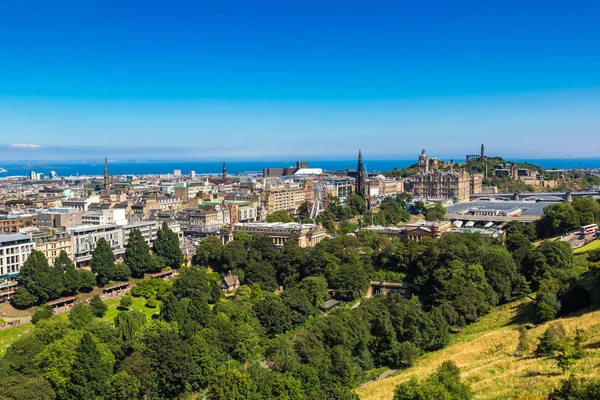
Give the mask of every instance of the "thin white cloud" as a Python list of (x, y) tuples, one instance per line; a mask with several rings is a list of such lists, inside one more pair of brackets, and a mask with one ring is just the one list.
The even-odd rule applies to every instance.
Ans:
[(33, 144), (12, 144), (9, 146), (13, 148), (32, 149), (38, 149), (43, 147), (44, 146)]

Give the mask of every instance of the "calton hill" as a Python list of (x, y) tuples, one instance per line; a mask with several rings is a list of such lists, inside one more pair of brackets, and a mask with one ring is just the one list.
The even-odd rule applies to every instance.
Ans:
[[(234, 240), (224, 245), (216, 236), (202, 240), (187, 267), (175, 236), (164, 224), (151, 249), (136, 230), (131, 234), (123, 260), (117, 262), (108, 243), (98, 241), (89, 270), (77, 269), (64, 253), (52, 267), (40, 252), (33, 252), (21, 270), (21, 286), (13, 298), (14, 306), (31, 310), (33, 321), (0, 331), (6, 351), (0, 362), (0, 397), (8, 399), (325, 399), (425, 399), (516, 398), (587, 399), (597, 391), (598, 323), (591, 320), (600, 299), (600, 250), (574, 255), (567, 243), (543, 239), (574, 227), (598, 211), (598, 202), (578, 199), (572, 204), (563, 203), (552, 206), (537, 224), (507, 223), (505, 240), (485, 238), (477, 234), (445, 234), (440, 239), (427, 238), (417, 241), (390, 239), (368, 230), (357, 230), (357, 222), (376, 218), (389, 225), (410, 219), (409, 195), (386, 200), (374, 214), (357, 195), (343, 205), (332, 200), (319, 220), (336, 234), (312, 247), (302, 248), (292, 239), (279, 248), (267, 236), (236, 232)], [(487, 377), (473, 373), (474, 368), (492, 368), (500, 354), (505, 365), (523, 366), (516, 375), (497, 372), (506, 383), (482, 384)], [(371, 281), (403, 282), (412, 288), (410, 293), (393, 293), (366, 298)], [(101, 289), (122, 282), (132, 285), (131, 292), (119, 298), (100, 298)], [(56, 315), (47, 302), (70, 295), (77, 300), (67, 313)], [(173, 271), (173, 280), (156, 279), (146, 275), (161, 271)], [(518, 340), (510, 350), (499, 332), (508, 332)], [(479, 357), (477, 363), (456, 348), (462, 343)], [(473, 347), (484, 336), (490, 343)], [(277, 219), (290, 219), (281, 212)], [(579, 325), (571, 318), (582, 318)]]
[[(463, 169), (470, 174), (481, 174), (485, 176), (482, 182), (483, 186), (492, 187), (497, 187), (499, 192), (504, 193), (527, 192), (560, 192), (586, 190), (591, 186), (600, 186), (600, 177), (596, 175), (574, 170), (560, 170), (556, 168), (546, 169), (530, 163), (510, 161), (498, 156), (490, 157), (486, 155), (483, 159), (479, 158), (471, 159), (465, 162), (459, 162), (439, 161), (439, 169), (445, 171), (453, 169)], [(395, 169), (384, 174), (389, 177), (402, 178), (417, 174), (420, 170), (417, 163), (405, 168)], [(510, 168), (515, 168), (518, 172), (516, 177), (511, 175)]]

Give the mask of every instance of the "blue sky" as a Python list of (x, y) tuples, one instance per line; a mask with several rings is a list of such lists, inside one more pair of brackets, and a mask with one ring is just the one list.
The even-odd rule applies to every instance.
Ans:
[(109, 156), (114, 159), (152, 158), (157, 159), (220, 160), (354, 158), (358, 147), (370, 158), (412, 158), (424, 147), (432, 157), (456, 157), (475, 152), (485, 142), (488, 153), (516, 157), (599, 156), (600, 138), (600, 1), (455, 1), (247, 1), (32, 1), (0, 2), (0, 160), (29, 159), (77, 159)]

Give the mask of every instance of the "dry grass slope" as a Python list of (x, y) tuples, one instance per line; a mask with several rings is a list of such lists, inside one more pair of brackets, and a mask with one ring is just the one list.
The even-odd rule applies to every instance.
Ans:
[[(453, 337), (452, 343), (444, 349), (423, 356), (414, 366), (395, 375), (356, 390), (362, 400), (392, 400), (395, 386), (415, 376), (421, 378), (431, 373), (445, 360), (452, 360), (460, 367), (463, 379), (471, 385), (476, 399), (513, 399), (518, 395), (546, 395), (565, 377), (552, 359), (532, 358), (531, 353), (537, 344), (538, 338), (551, 322), (527, 331), (531, 343), (529, 351), (520, 357), (513, 356), (519, 340), (518, 326), (526, 321), (531, 312), (531, 301), (526, 299), (516, 303), (508, 304), (496, 309), (491, 313)], [(571, 336), (577, 327), (588, 331), (588, 356), (577, 362), (571, 371), (581, 377), (598, 376), (600, 364), (600, 310), (590, 311), (584, 313), (579, 313), (560, 319)]]

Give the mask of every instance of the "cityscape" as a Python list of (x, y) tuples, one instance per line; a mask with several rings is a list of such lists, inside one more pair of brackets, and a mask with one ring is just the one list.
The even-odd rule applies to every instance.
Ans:
[(225, 2), (39, 2), (0, 5), (0, 232), (0, 399), (15, 400), (275, 400), (432, 400), (436, 399), (570, 400), (600, 399), (600, 182), (598, 17), (600, 9), (595, 3), (411, 4), (404, 2)]

